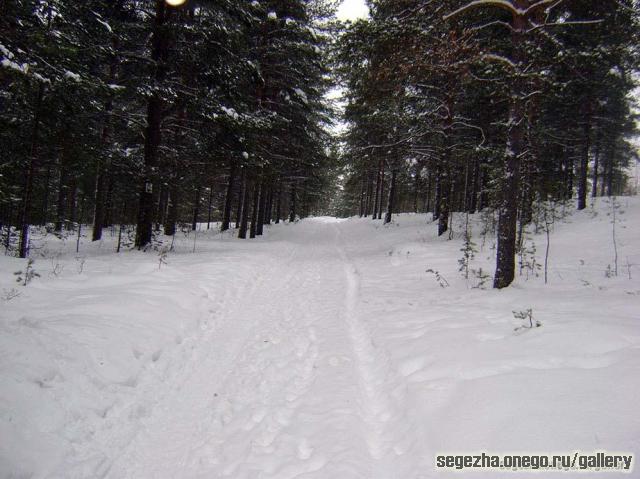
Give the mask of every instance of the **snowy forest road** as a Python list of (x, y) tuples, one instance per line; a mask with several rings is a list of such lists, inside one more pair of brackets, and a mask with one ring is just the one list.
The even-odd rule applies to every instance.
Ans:
[(141, 427), (111, 461), (102, 463), (96, 475), (113, 478), (228, 477), (236, 479), (313, 477), (324, 478), (368, 478), (411, 477), (404, 456), (415, 452), (414, 427), (407, 419), (406, 386), (390, 366), (384, 350), (373, 344), (365, 323), (359, 316), (359, 272), (346, 254), (339, 223), (315, 220), (297, 228), (296, 235), (287, 245), (291, 255), (262, 271), (246, 286), (246, 291), (236, 291), (237, 300), (224, 305), (215, 314), (223, 318), (219, 327), (206, 331), (194, 345), (190, 360), (174, 381), (165, 383), (161, 401), (152, 406)]
[[(467, 278), (460, 272), (461, 237), (442, 238), (423, 215), (401, 215), (388, 225), (365, 218), (312, 218), (268, 227), (266, 235), (247, 242), (213, 230), (177, 235), (174, 250), (165, 256), (131, 250), (113, 255), (114, 236), (84, 246), (84, 257), (76, 256), (75, 244), (44, 236), (39, 251), (48, 252), (53, 272), (47, 275), (48, 262), (38, 259), (34, 267), (42, 274), (0, 308), (0, 478), (29, 477), (47, 479), (430, 479), (467, 476), (464, 472), (436, 469), (435, 456), (442, 454), (531, 452), (614, 451), (636, 454), (640, 449), (637, 407), (640, 348), (637, 311), (640, 305), (640, 275), (608, 277), (601, 273), (611, 266), (611, 204), (603, 203), (596, 211), (572, 214), (570, 222), (557, 224), (552, 240), (548, 285), (541, 276), (523, 274), (516, 286), (498, 292), (482, 285), (483, 274)], [(617, 235), (620, 255), (636, 263), (640, 241), (640, 202), (631, 198)], [(490, 237), (484, 246), (479, 240), (473, 267), (482, 274), (495, 259)], [(25, 266), (19, 259), (4, 256), (3, 292), (15, 285), (14, 272)], [(542, 326), (528, 329), (513, 313), (529, 309)], [(475, 478), (513, 477), (513, 471), (486, 470), (468, 473)], [(596, 477), (581, 470), (561, 472), (562, 478)], [(473, 223), (478, 240), (484, 227), (481, 215)], [(528, 245), (545, 244), (543, 232)], [(462, 232), (464, 217), (453, 223)]]

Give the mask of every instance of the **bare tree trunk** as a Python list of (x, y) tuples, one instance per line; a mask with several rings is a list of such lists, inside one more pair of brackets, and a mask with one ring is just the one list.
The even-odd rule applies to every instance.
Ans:
[(418, 207), (420, 188), (420, 176), (421, 170), (417, 168), (416, 172), (414, 188), (414, 194), (413, 209), (414, 213), (418, 214)]
[(213, 199), (214, 195), (214, 189), (212, 184), (209, 188), (208, 204), (207, 209), (207, 230), (210, 230), (210, 226), (212, 221)]
[(164, 233), (168, 236), (173, 236), (176, 232), (176, 226), (178, 219), (178, 211), (180, 196), (178, 181), (178, 174), (176, 171), (171, 179), (171, 183), (169, 195), (169, 201), (167, 218), (164, 224)]
[(392, 220), (392, 216), (394, 212), (395, 201), (396, 191), (396, 187), (397, 169), (394, 165), (391, 172), (391, 177), (390, 184), (387, 207), (387, 210), (385, 215), (384, 224), (390, 223)]
[(243, 167), (242, 177), (241, 198), (241, 206), (239, 207), (239, 211), (240, 225), (238, 234), (238, 238), (242, 239), (246, 239), (247, 235), (248, 224), (249, 204), (249, 188), (246, 170), (246, 167)]
[(253, 194), (251, 214), (250, 237), (252, 239), (256, 237), (257, 231), (258, 214), (260, 191), (260, 184), (257, 180), (252, 182), (253, 190)]
[(297, 211), (296, 212), (297, 202), (297, 191), (295, 182), (293, 182), (291, 186), (290, 195), (290, 208), (289, 221), (293, 223), (296, 219)]
[(385, 184), (385, 172), (386, 162), (383, 158), (382, 162), (381, 175), (380, 173), (381, 178), (380, 193), (380, 207), (378, 213), (378, 218), (376, 219), (382, 219), (382, 215), (383, 211), (382, 205), (384, 196)]
[[(586, 208), (588, 169), (589, 157), (591, 145), (591, 122), (590, 113), (588, 110), (585, 115), (585, 122), (583, 126), (583, 132), (584, 136), (583, 143), (583, 149), (580, 164), (580, 173), (578, 185), (578, 199), (577, 210), (583, 210)], [(589, 109), (588, 105), (586, 108)]]
[(271, 180), (267, 189), (267, 197), (266, 204), (265, 208), (264, 221), (263, 220), (264, 225), (270, 225), (271, 223), (273, 212), (273, 183)]
[(243, 212), (245, 204), (246, 175), (246, 167), (242, 165), (241, 170), (241, 175), (240, 182), (237, 193), (238, 199), (236, 211), (236, 223), (235, 228), (237, 229), (241, 227)]
[(381, 196), (381, 185), (382, 177), (381, 179), (382, 159), (379, 163), (376, 176), (375, 196), (373, 216), (373, 219), (376, 220), (378, 216), (382, 207), (382, 202), (383, 200)]
[(39, 140), (39, 135), (41, 115), (41, 108), (45, 90), (45, 84), (40, 82), (37, 90), (34, 108), (34, 115), (31, 136), (31, 142), (29, 156), (29, 161), (25, 177), (21, 212), (20, 219), (20, 236), (19, 257), (24, 258), (28, 257), (30, 217), (33, 189), (34, 178), (36, 173), (37, 151)]
[[(512, 81), (506, 151), (499, 209), (496, 268), (493, 287), (499, 289), (507, 287), (512, 283), (515, 277), (515, 265), (519, 182), (520, 170), (520, 159), (524, 146), (525, 122), (525, 87), (519, 71)], [(514, 47), (515, 63), (521, 71), (523, 67), (521, 60), (521, 48), (527, 25), (525, 18), (519, 14), (514, 14), (513, 22), (512, 43)], [(521, 0), (516, 0), (517, 6), (526, 8), (528, 2)]]
[(361, 181), (360, 199), (359, 208), (359, 216), (362, 217), (364, 216), (365, 206), (364, 208), (365, 196), (365, 177), (363, 174)]
[[(147, 109), (147, 124), (145, 132), (144, 161), (144, 171), (139, 196), (139, 209), (135, 245), (138, 249), (142, 249), (152, 241), (153, 230), (154, 204), (153, 189), (159, 158), (159, 149), (162, 139), (161, 125), (163, 116), (164, 102), (159, 93), (155, 92), (148, 98)], [(168, 41), (165, 29), (165, 22), (167, 15), (167, 7), (164, 0), (155, 0), (155, 14), (152, 37), (152, 48), (151, 59), (155, 66), (155, 78), (156, 84), (162, 84), (166, 75), (166, 67), (165, 63), (168, 46)]]
[(221, 231), (227, 231), (230, 227), (233, 193), (237, 167), (235, 162), (232, 162), (229, 175), (226, 192), (225, 199)]
[(63, 141), (62, 147), (60, 152), (59, 161), (59, 172), (58, 192), (56, 206), (56, 221), (54, 226), (54, 230), (59, 233), (62, 231), (66, 221), (66, 203), (67, 199), (66, 196), (68, 188), (67, 186), (68, 176), (68, 169), (66, 165), (66, 141)]
[[(47, 224), (48, 220), (49, 205), (50, 191), (50, 184), (51, 182), (52, 168), (50, 160), (47, 164), (47, 171), (45, 179), (45, 190), (43, 196), (43, 202), (42, 206), (40, 224), (44, 226)], [(1, 233), (1, 226), (0, 231)]]
[(259, 196), (258, 211), (256, 229), (256, 235), (259, 236), (263, 235), (265, 217), (266, 201), (266, 187), (265, 182), (263, 179), (259, 184)]
[(599, 171), (600, 161), (600, 142), (598, 138), (596, 141), (594, 155), (594, 164), (591, 194), (592, 198), (596, 198), (598, 190)]
[(192, 231), (196, 231), (199, 219), (200, 208), (201, 198), (201, 189), (200, 185), (197, 185), (195, 191), (194, 202), (192, 222)]
[(281, 219), (282, 213), (282, 198), (283, 188), (282, 181), (280, 178), (279, 182), (277, 198), (276, 207), (276, 219), (274, 223), (279, 224)]

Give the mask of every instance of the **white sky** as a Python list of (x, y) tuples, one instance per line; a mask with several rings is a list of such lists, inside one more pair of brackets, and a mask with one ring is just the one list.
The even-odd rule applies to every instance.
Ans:
[(342, 20), (354, 20), (358, 18), (366, 17), (368, 14), (368, 8), (365, 3), (365, 0), (344, 0), (340, 6), (337, 13), (338, 18)]

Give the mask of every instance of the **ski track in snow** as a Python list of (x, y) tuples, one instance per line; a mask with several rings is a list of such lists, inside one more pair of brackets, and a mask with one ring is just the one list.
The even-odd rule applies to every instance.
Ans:
[[(211, 234), (198, 254), (174, 253), (160, 271), (154, 257), (133, 252), (112, 257), (96, 248), (85, 273), (37, 280), (0, 313), (0, 477), (135, 479), (430, 479), (462, 475), (434, 469), (434, 456), (443, 452), (608, 450), (635, 453), (639, 450), (637, 405), (640, 347), (638, 331), (640, 202), (628, 199), (619, 232), (619, 251), (630, 265), (628, 274), (613, 279), (602, 274), (611, 267), (609, 203), (571, 217), (571, 222), (558, 224), (552, 240), (549, 287), (539, 277), (519, 277), (515, 286), (501, 292), (476, 289), (458, 272), (459, 242), (439, 239), (421, 216), (403, 215), (390, 226), (358, 218), (342, 222), (322, 217), (269, 228), (267, 237), (248, 242)], [(531, 308), (542, 327), (523, 331), (511, 311)], [(475, 267), (491, 268), (490, 243), (480, 247)], [(491, 479), (513, 476), (513, 472), (475, 471), (468, 476)], [(452, 284), (445, 289), (426, 270), (437, 269)], [(593, 477), (583, 472), (565, 472), (561, 477)], [(11, 270), (19, 269), (19, 260), (4, 257)], [(76, 260), (72, 255), (65, 264), (72, 269)]]
[[(138, 432), (121, 446), (119, 454), (102, 460), (93, 472), (96, 477), (114, 478), (167, 477), (262, 478), (292, 479), (297, 477), (384, 478), (409, 476), (402, 463), (403, 456), (415, 448), (414, 432), (406, 416), (406, 385), (398, 374), (394, 374), (387, 355), (373, 343), (366, 326), (358, 315), (359, 273), (346, 254), (339, 225), (317, 224), (298, 240), (287, 260), (271, 266), (243, 290), (238, 291), (220, 307), (225, 318), (221, 327), (208, 329), (197, 342), (183, 371), (166, 384), (167, 393), (154, 406)], [(229, 339), (223, 343), (215, 340), (217, 336)]]

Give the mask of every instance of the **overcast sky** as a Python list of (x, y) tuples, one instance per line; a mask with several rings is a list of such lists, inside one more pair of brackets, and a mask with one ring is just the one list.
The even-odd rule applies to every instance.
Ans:
[(354, 20), (358, 18), (366, 17), (368, 14), (368, 9), (365, 3), (365, 0), (344, 0), (342, 4), (339, 8), (337, 16), (342, 20)]

